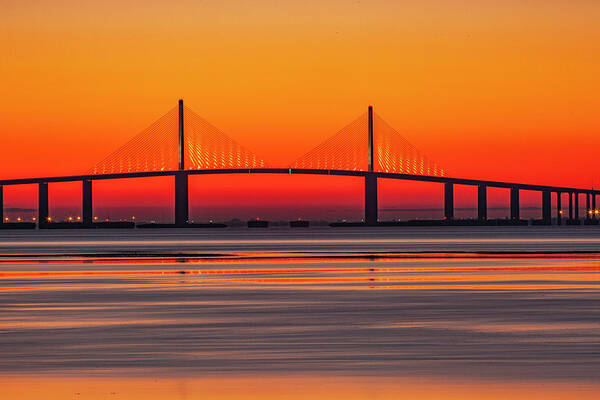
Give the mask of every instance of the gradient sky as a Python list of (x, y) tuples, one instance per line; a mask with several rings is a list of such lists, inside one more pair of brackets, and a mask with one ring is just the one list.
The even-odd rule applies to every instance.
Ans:
[[(598, 155), (600, 136), (600, 2), (592, 0), (509, 0), (501, 2), (476, 0), (368, 1), (323, 0), (319, 2), (261, 0), (179, 1), (27, 1), (2, 0), (0, 22), (0, 111), (2, 118), (0, 172), (1, 178), (81, 173), (174, 106), (179, 96), (200, 115), (273, 164), (287, 164), (363, 113), (369, 104), (411, 142), (455, 176), (586, 187), (600, 186)], [(314, 198), (317, 189), (328, 188), (318, 197), (333, 204), (339, 196), (360, 199), (361, 183), (343, 181), (324, 183), (303, 179), (284, 181), (282, 177), (253, 178), (251, 186), (233, 178), (227, 185), (263, 188), (273, 198), (272, 187), (284, 188), (291, 203), (297, 199), (296, 185), (309, 192), (305, 199)], [(6, 188), (7, 204), (20, 199), (17, 189)], [(225, 185), (221, 196), (211, 198), (218, 204), (226, 195)]]

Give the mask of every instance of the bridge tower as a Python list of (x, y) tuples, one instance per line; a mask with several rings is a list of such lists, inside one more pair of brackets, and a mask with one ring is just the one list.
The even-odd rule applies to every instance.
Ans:
[(184, 114), (183, 101), (181, 98), (178, 103), (178, 170), (175, 174), (175, 225), (180, 226), (185, 226), (189, 219), (189, 208), (188, 185), (188, 175), (185, 171), (184, 158)]
[(183, 100), (179, 98), (178, 107), (178, 170), (184, 170), (184, 131), (183, 118), (184, 118)]
[(374, 140), (373, 117), (373, 107), (369, 105), (368, 110), (368, 171), (373, 173), (374, 169), (374, 148), (373, 144)]
[(373, 109), (371, 105), (368, 108), (368, 171), (365, 177), (365, 224), (373, 226), (377, 224), (378, 220), (377, 182), (377, 177), (374, 171), (374, 148), (373, 144), (374, 140), (373, 119)]

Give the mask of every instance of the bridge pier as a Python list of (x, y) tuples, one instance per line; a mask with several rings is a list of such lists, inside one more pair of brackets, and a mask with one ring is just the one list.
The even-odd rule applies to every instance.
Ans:
[(371, 226), (377, 225), (378, 219), (377, 176), (371, 173), (365, 174), (365, 224)]
[(44, 182), (38, 183), (38, 227), (43, 228), (48, 222), (49, 213), (48, 192), (48, 183)]
[(487, 186), (482, 184), (481, 184), (479, 185), (478, 186), (478, 219), (481, 220), (487, 220)]
[(185, 226), (189, 219), (189, 209), (188, 186), (188, 174), (184, 172), (177, 172), (175, 175), (175, 226)]
[(0, 223), (1, 225), (4, 221), (3, 208), (3, 186), (0, 185)]
[(448, 220), (454, 219), (454, 196), (453, 183), (445, 183), (444, 190), (444, 218)]
[(93, 222), (93, 216), (92, 218), (93, 210), (93, 205), (92, 198), (93, 200), (92, 189), (92, 180), (88, 179), (84, 179), (82, 182), (82, 210), (83, 224), (86, 225), (91, 226)]
[(576, 222), (576, 224), (579, 224), (580, 223), (579, 218), (579, 194), (578, 192), (574, 192), (574, 218)]
[(595, 220), (599, 217), (597, 215), (596, 212), (597, 208), (596, 205), (596, 194), (594, 193), (591, 194), (592, 204), (592, 219)]
[(562, 193), (557, 191), (556, 194), (556, 215), (557, 225), (561, 225), (562, 223), (562, 201), (561, 196), (562, 198)]
[(517, 187), (512, 187), (510, 190), (510, 211), (511, 215), (510, 216), (511, 220), (520, 220), (520, 209), (519, 188)]
[(542, 219), (544, 224), (547, 225), (551, 225), (551, 192), (547, 190), (543, 190), (542, 193)]
[(585, 219), (590, 219), (591, 217), (591, 212), (590, 214), (591, 208), (591, 202), (590, 193), (586, 193), (586, 214)]
[(568, 219), (569, 223), (573, 223), (574, 218), (573, 211), (573, 192), (570, 192), (568, 193), (569, 197), (568, 202), (569, 200), (569, 215)]

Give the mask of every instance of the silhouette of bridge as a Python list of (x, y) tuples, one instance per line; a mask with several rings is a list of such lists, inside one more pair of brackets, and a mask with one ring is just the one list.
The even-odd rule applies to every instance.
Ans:
[(82, 221), (84, 225), (93, 225), (93, 182), (99, 180), (167, 176), (174, 176), (175, 200), (174, 204), (175, 226), (187, 226), (189, 218), (188, 179), (190, 175), (249, 173), (254, 174), (301, 174), (363, 177), (365, 182), (364, 225), (378, 225), (378, 210), (377, 187), (379, 178), (442, 183), (444, 187), (444, 219), (451, 222), (454, 218), (454, 185), (477, 186), (478, 221), (487, 221), (487, 188), (504, 188), (510, 190), (510, 221), (521, 222), (519, 194), (523, 190), (541, 192), (543, 224), (552, 224), (551, 195), (556, 194), (556, 223), (562, 224), (561, 194), (568, 194), (569, 204), (568, 223), (579, 223), (579, 197), (584, 194), (586, 201), (586, 220), (596, 220), (596, 198), (600, 190), (448, 177), (446, 171), (408, 142), (403, 136), (390, 126), (369, 107), (367, 112), (343, 128), (334, 135), (289, 165), (281, 167), (270, 166), (265, 160), (239, 144), (196, 114), (180, 101), (176, 106), (124, 145), (82, 175), (0, 180), (0, 223), (4, 222), (3, 211), (3, 187), (11, 185), (38, 184), (38, 223), (41, 228), (49, 224), (48, 183), (82, 181)]

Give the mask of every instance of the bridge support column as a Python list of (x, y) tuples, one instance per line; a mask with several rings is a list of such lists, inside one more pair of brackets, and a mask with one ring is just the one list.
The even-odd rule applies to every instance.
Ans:
[(372, 226), (377, 225), (378, 219), (377, 179), (376, 175), (371, 173), (365, 174), (365, 224)]
[(585, 218), (588, 219), (592, 218), (591, 217), (591, 212), (590, 214), (591, 208), (591, 200), (590, 193), (586, 193), (586, 214)]
[(444, 218), (448, 220), (454, 219), (454, 196), (453, 183), (445, 183), (444, 190)]
[(544, 224), (547, 225), (551, 225), (551, 192), (546, 190), (542, 191), (542, 219)]
[(3, 208), (3, 186), (0, 185), (0, 223), (1, 225), (4, 221)]
[(48, 222), (49, 213), (48, 190), (48, 183), (43, 182), (38, 184), (38, 227), (43, 228)]
[(92, 180), (88, 179), (84, 179), (82, 182), (82, 208), (83, 224), (91, 226), (93, 219), (92, 215), (93, 213), (93, 209)]
[(562, 193), (560, 192), (556, 192), (556, 199), (557, 197), (556, 206), (556, 215), (557, 225), (561, 225), (562, 223), (562, 200), (561, 202)]
[(569, 200), (568, 198), (569, 204), (569, 215), (568, 220), (569, 218), (569, 223), (572, 223), (574, 219), (573, 210), (573, 192), (569, 192), (568, 194), (569, 196)]
[(478, 219), (481, 220), (487, 220), (487, 187), (486, 185), (480, 184), (478, 187)]
[(576, 224), (579, 224), (579, 194), (578, 192), (574, 192), (574, 219)]
[(596, 203), (596, 194), (594, 193), (591, 194), (592, 206), (592, 219), (594, 219), (594, 220), (598, 218), (598, 216), (596, 213), (597, 208)]
[(510, 216), (511, 220), (520, 220), (520, 209), (519, 188), (517, 187), (512, 187), (510, 190)]
[(188, 173), (175, 173), (175, 224), (178, 226), (185, 226), (188, 221), (189, 217), (188, 187)]

